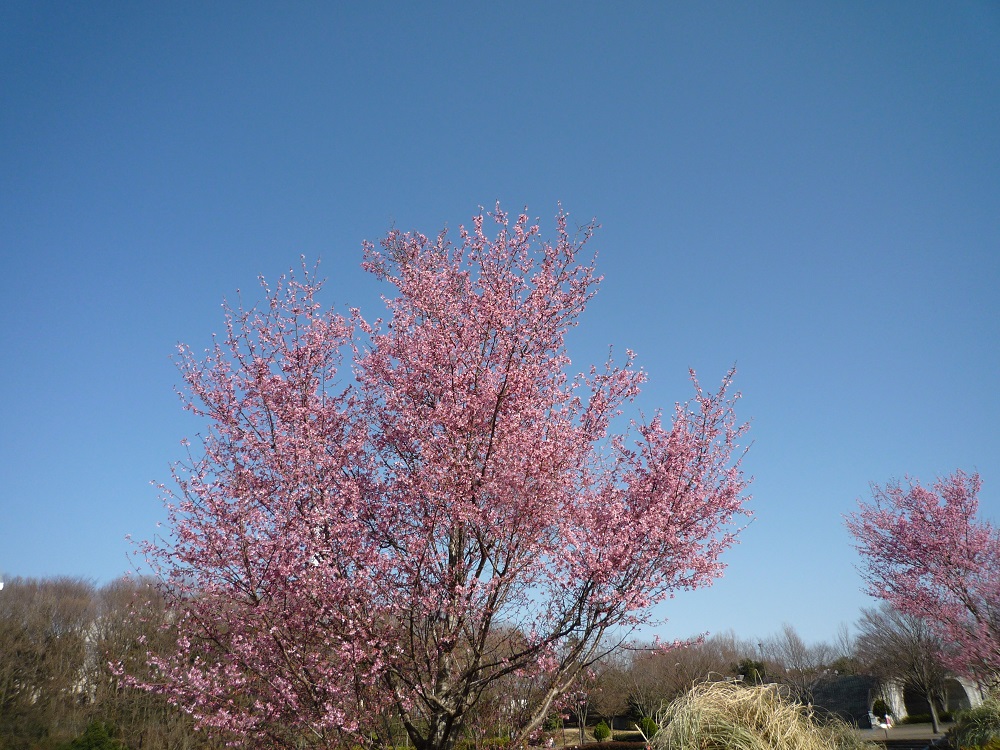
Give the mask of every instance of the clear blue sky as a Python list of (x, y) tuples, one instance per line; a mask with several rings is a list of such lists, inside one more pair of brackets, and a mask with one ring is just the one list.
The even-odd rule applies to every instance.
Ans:
[(647, 410), (688, 397), (687, 367), (714, 384), (734, 361), (755, 443), (749, 457), (757, 519), (727, 556), (730, 569), (713, 589), (680, 597), (665, 608), (664, 638), (725, 629), (760, 638), (791, 622), (807, 640), (828, 639), (866, 603), (842, 517), (873, 482), (909, 474), (927, 480), (960, 467), (982, 473), (984, 512), (1000, 518), (1000, 292), (1000, 5), (974, 2), (702, 3), (74, 3), (9, 0), (0, 5), (0, 248), (3, 422), (0, 464), (0, 569), (8, 576), (78, 575), (105, 582), (128, 568), (126, 534), (148, 538), (164, 514), (151, 480), (163, 480), (196, 425), (180, 410), (171, 355), (178, 340), (203, 348), (221, 324), (220, 301), (240, 288), (252, 298), (258, 273), (273, 278), (305, 257), (322, 259), (331, 305), (356, 304), (375, 315), (379, 290), (359, 269), (361, 240), (380, 238), (391, 225), (432, 233), (467, 220), (480, 205), (527, 206), (549, 229), (559, 201), (582, 223), (595, 215), (603, 226), (595, 241), (606, 282), (571, 345), (575, 366), (602, 360), (608, 344), (634, 349), (652, 378), (640, 404)]

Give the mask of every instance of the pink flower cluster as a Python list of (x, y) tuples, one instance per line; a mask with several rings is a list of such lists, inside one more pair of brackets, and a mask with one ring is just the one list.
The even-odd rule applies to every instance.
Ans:
[(158, 660), (160, 690), (208, 726), (274, 746), (370, 741), (380, 716), (393, 715), (420, 748), (449, 748), (474, 705), (497, 681), (530, 675), (540, 691), (536, 709), (518, 728), (526, 736), (593, 659), (606, 635), (648, 620), (649, 608), (678, 589), (705, 586), (722, 573), (719, 555), (734, 542), (734, 518), (747, 510), (738, 443), (746, 428), (735, 421), (729, 374), (714, 393), (696, 387), (691, 401), (631, 427), (631, 436), (613, 433), (612, 424), (647, 379), (632, 357), (571, 378), (564, 337), (598, 287), (594, 265), (577, 260), (595, 226), (574, 241), (560, 212), (554, 242), (545, 242), (524, 214), (512, 220), (498, 208), (491, 216), (497, 233), (488, 237), (482, 212), (459, 240), (393, 232), (378, 246), (366, 245), (364, 267), (397, 290), (383, 322), (322, 311), (316, 275), (284, 279), (260, 307), (227, 309), (226, 335), (203, 358), (181, 347), (185, 404), (207, 424), (200, 451), (175, 468), (176, 489), (166, 488), (173, 538), (145, 545), (179, 616), (178, 653)]
[(864, 574), (869, 586), (869, 593), (888, 602), (899, 611), (928, 621), (944, 641), (957, 647), (951, 654), (952, 667), (964, 673), (971, 673), (992, 682), (1000, 672), (1000, 534), (991, 524), (977, 519), (980, 477), (959, 470), (927, 488), (914, 481), (872, 487), (872, 503), (860, 503), (859, 511), (848, 518), (848, 526), (865, 561)]

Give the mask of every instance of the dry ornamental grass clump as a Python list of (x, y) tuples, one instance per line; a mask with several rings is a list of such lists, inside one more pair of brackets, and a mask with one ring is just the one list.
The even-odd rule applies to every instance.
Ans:
[(656, 750), (874, 750), (875, 744), (863, 742), (849, 724), (834, 718), (820, 720), (802, 705), (782, 697), (775, 685), (747, 686), (733, 682), (701, 683), (665, 708), (659, 716), (660, 729), (651, 742)]

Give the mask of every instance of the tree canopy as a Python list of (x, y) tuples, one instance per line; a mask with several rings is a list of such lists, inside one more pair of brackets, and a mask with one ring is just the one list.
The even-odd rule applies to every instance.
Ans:
[(159, 676), (144, 683), (190, 711), (202, 725), (274, 747), (371, 742), (386, 715), (401, 723), (418, 750), (452, 747), (477, 702), (500, 680), (531, 677), (535, 703), (513, 731), (516, 740), (535, 729), (584, 668), (601, 656), (606, 640), (650, 619), (650, 608), (677, 590), (709, 585), (723, 570), (719, 555), (732, 544), (747, 497), (739, 442), (747, 427), (735, 419), (730, 371), (717, 390), (704, 391), (692, 374), (693, 398), (616, 433), (617, 419), (647, 379), (631, 355), (572, 377), (564, 340), (600, 283), (593, 263), (579, 260), (595, 225), (571, 237), (562, 211), (550, 243), (524, 213), (513, 220), (498, 208), (459, 231), (460, 240), (393, 231), (377, 246), (365, 245), (364, 267), (394, 289), (384, 322), (322, 309), (315, 272), (283, 278), (259, 306), (227, 308), (226, 335), (203, 357), (180, 347), (186, 407), (207, 421), (207, 430), (187, 461), (175, 466), (175, 487), (164, 487), (173, 535), (144, 546), (177, 617), (178, 650), (154, 660)]
[(914, 481), (872, 487), (872, 503), (859, 503), (859, 511), (848, 518), (848, 526), (863, 557), (865, 576), (870, 594), (889, 603), (898, 612), (928, 621), (943, 642), (957, 646), (951, 653), (951, 665), (958, 671), (975, 673), (992, 682), (1000, 671), (1000, 533), (988, 522), (977, 518), (980, 477), (960, 470), (927, 488)]

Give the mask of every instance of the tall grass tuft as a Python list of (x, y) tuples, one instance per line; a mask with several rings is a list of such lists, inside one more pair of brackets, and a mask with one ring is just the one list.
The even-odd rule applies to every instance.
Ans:
[(666, 707), (659, 715), (660, 730), (651, 741), (656, 750), (875, 750), (876, 744), (863, 742), (850, 725), (833, 717), (820, 720), (802, 705), (783, 698), (774, 685), (747, 686), (732, 682), (707, 682), (695, 686), (692, 690)]
[(959, 714), (955, 725), (948, 734), (952, 746), (958, 748), (991, 747), (995, 745), (1000, 745), (1000, 700), (996, 697), (991, 697), (978, 707), (970, 709)]

